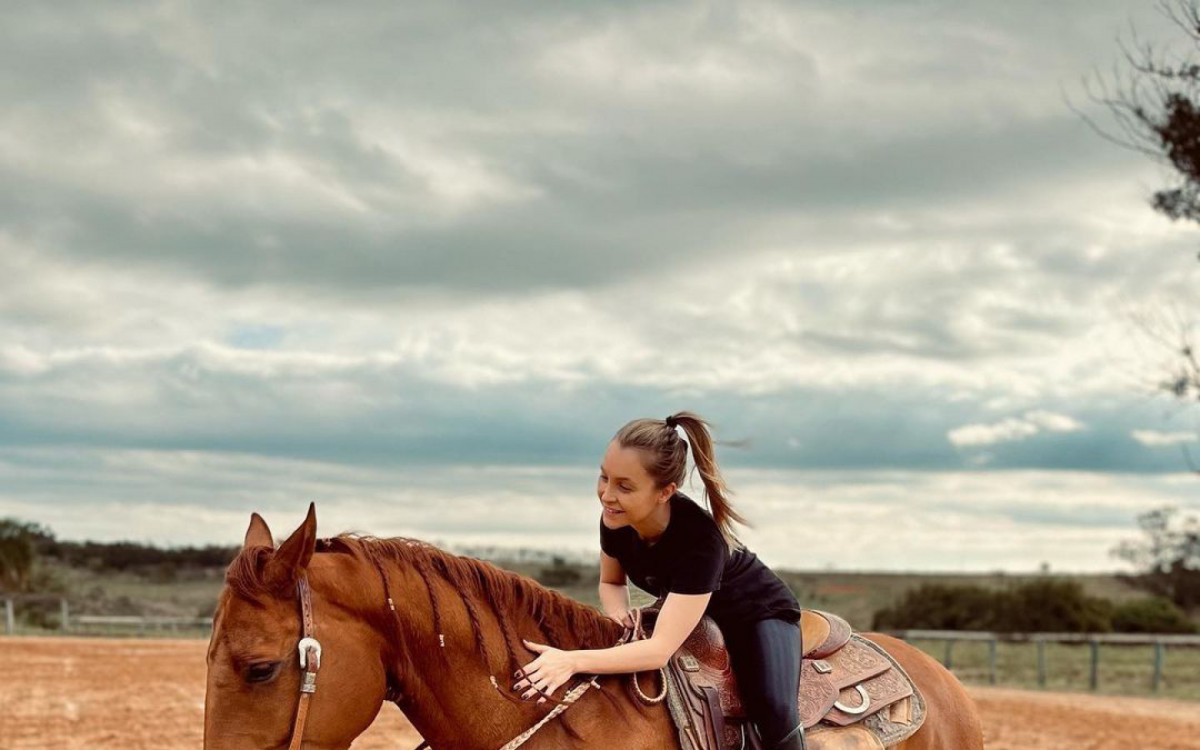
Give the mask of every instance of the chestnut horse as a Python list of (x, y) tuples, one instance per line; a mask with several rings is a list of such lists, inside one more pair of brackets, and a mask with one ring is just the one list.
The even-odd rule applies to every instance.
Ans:
[[(318, 540), (313, 506), (305, 522), (276, 549), (268, 526), (254, 513), (241, 551), (230, 565), (214, 620), (207, 658), (204, 742), (205, 750), (243, 750), (277, 748), (343, 750), (371, 724), (384, 702), (394, 702), (434, 750), (498, 750), (502, 748), (679, 748), (679, 742), (665, 703), (647, 705), (630, 690), (629, 675), (578, 677), (546, 703), (524, 702), (511, 690), (514, 671), (535, 657), (520, 643), (522, 638), (567, 649), (608, 647), (619, 641), (622, 627), (593, 609), (527, 579), (478, 560), (452, 555), (420, 541), (346, 536)], [(897, 747), (907, 750), (982, 750), (981, 728), (974, 705), (955, 678), (930, 657), (899, 640), (871, 634), (896, 658), (919, 686), (929, 708), (923, 728)], [(644, 694), (654, 695), (658, 676), (650, 673), (641, 683)], [(315, 639), (301, 642), (307, 667), (300, 667), (296, 649), (303, 635)], [(568, 705), (561, 695), (572, 690), (578, 701)]]

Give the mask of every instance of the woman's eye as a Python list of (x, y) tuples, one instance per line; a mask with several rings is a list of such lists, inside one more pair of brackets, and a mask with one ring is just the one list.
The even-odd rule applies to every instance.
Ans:
[(246, 681), (252, 683), (260, 683), (269, 681), (277, 675), (281, 662), (264, 662), (250, 665), (246, 671)]
[(632, 492), (633, 490), (631, 487), (627, 486), (619, 486), (619, 489), (624, 492)]

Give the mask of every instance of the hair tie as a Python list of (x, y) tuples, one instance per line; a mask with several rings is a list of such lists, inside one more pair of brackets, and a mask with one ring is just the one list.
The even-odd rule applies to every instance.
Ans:
[(678, 426), (678, 422), (673, 415), (668, 417), (664, 420), (667, 427), (673, 430)]

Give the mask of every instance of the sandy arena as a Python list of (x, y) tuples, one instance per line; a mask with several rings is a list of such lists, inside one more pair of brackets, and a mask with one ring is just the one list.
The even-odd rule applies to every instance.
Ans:
[[(201, 747), (205, 668), (203, 641), (0, 638), (0, 663), (4, 666), (0, 685), (0, 750), (142, 750), (190, 750)], [(971, 690), (983, 713), (988, 750), (1064, 750), (1071, 747), (1092, 750), (1195, 750), (1200, 747), (1200, 703), (975, 688)], [(353, 746), (358, 750), (404, 750), (418, 744), (419, 738), (397, 710), (386, 707), (369, 731)]]

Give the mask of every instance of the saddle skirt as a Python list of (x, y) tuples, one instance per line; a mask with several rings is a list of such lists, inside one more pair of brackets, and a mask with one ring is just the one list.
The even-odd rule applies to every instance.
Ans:
[[(825, 612), (804, 609), (800, 625), (803, 649), (799, 697), (800, 716), (810, 750), (881, 750), (902, 741), (917, 731), (925, 719), (925, 701), (899, 664), (878, 645), (853, 632), (844, 619)], [(751, 729), (720, 629), (706, 616), (668, 663), (665, 673), (668, 705), (685, 750), (762, 750), (756, 733)], [(657, 613), (652, 610), (644, 613), (648, 618)]]

